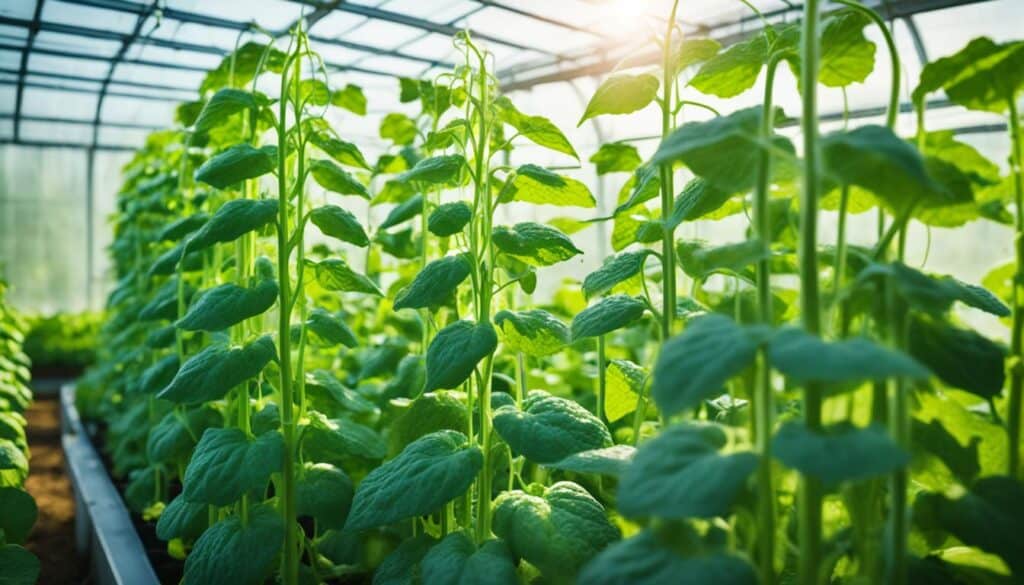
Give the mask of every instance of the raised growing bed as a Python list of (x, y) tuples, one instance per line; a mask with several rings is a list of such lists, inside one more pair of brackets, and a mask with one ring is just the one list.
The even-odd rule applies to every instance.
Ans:
[(67, 471), (73, 487), (76, 507), (76, 546), (79, 554), (88, 555), (91, 574), (98, 585), (156, 585), (160, 583), (148, 557), (123, 500), (111, 480), (100, 456), (89, 439), (75, 406), (75, 386), (68, 383), (61, 388), (62, 444), (67, 464)]

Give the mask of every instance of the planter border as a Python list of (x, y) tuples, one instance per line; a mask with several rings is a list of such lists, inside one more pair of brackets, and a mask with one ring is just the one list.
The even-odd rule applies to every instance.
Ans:
[(66, 383), (61, 389), (62, 446), (64, 451), (67, 471), (74, 490), (76, 507), (75, 534), (78, 553), (89, 555), (91, 571), (99, 585), (160, 585), (158, 579), (121, 496), (113, 484), (102, 461), (86, 433), (75, 404), (75, 385)]

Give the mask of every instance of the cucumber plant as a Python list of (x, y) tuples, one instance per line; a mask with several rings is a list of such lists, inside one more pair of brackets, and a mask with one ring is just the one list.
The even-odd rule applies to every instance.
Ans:
[[(910, 266), (905, 252), (909, 226), (954, 227), (979, 219), (1020, 227), (1019, 44), (979, 41), (926, 67), (913, 96), (919, 123), (911, 141), (896, 135), (901, 62), (882, 18), (854, 0), (829, 11), (809, 0), (800, 23), (772, 23), (731, 45), (683, 35), (686, 4), (673, 1), (650, 68), (631, 55), (599, 85), (579, 121), (659, 107), (659, 142), (648, 159), (627, 140), (602, 144), (589, 158), (599, 175), (626, 177), (611, 215), (592, 218), (597, 202), (584, 181), (519, 159), (523, 140), (578, 162), (580, 155), (555, 123), (519, 109), (500, 89), (494, 57), (468, 32), (454, 36), (460, 65), (429, 80), (400, 79), (396, 88), (407, 109), (383, 116), (378, 131), (388, 145), (373, 164), (325, 114), (334, 107), (364, 116), (367, 103), (357, 86), (334, 87), (300, 26), (284, 49), (272, 42), (243, 44), (205, 77), (198, 101), (178, 108), (179, 128), (153, 134), (126, 168), (111, 249), (119, 280), (109, 298), (101, 361), (78, 386), (81, 412), (102, 424), (115, 475), (127, 477), (126, 500), (183, 561), (184, 583), (336, 582), (371, 577), (374, 583), (821, 583), (1000, 582), (1020, 578), (1020, 477), (1019, 260), (998, 268), (979, 286)], [(965, 107), (1010, 114), (1011, 176), (949, 132), (926, 132), (926, 95), (941, 90)], [(864, 33), (879, 26), (891, 66), (885, 123), (822, 132), (816, 104), (821, 91), (854, 92), (875, 70), (877, 46)], [(535, 295), (538, 279), (584, 253), (571, 236), (599, 221), (611, 222), (612, 255), (581, 281), (563, 281), (548, 300)], [(1010, 352), (959, 321), (964, 308), (1012, 319)], [(679, 235), (690, 225), (712, 234), (726, 217), (746, 225), (745, 239), (722, 244)], [(848, 243), (847, 216), (871, 210), (877, 214), (877, 240), (868, 246)], [(751, 108), (718, 111), (697, 93), (728, 100), (753, 88), (764, 70), (763, 100)], [(786, 65), (797, 83), (802, 105), (792, 122), (774, 97)], [(499, 224), (531, 204), (560, 207), (567, 215), (546, 221)], [(356, 218), (354, 199), (388, 211), (381, 222)], [(823, 216), (839, 226), (834, 246), (819, 240)]]

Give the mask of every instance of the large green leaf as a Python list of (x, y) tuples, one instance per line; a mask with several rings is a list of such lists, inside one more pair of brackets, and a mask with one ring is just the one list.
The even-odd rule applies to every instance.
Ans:
[(918, 496), (914, 504), (914, 520), (923, 530), (940, 530), (950, 533), (961, 542), (999, 556), (1018, 578), (1024, 574), (1024, 559), (1019, 552), (1024, 549), (1024, 535), (1019, 528), (1024, 519), (1024, 483), (1006, 476), (994, 476), (980, 479), (971, 486), (970, 490), (955, 497), (934, 493), (924, 493)]
[(350, 83), (345, 85), (342, 89), (333, 91), (331, 95), (330, 101), (332, 105), (342, 108), (360, 116), (365, 116), (367, 112), (367, 99), (361, 87)]
[(421, 574), (423, 582), (433, 585), (517, 585), (519, 581), (516, 570), (516, 564), (506, 544), (499, 540), (490, 540), (485, 542), (478, 548), (470, 537), (464, 532), (452, 532), (430, 549), (421, 561)]
[(364, 530), (431, 513), (455, 498), (460, 496), (469, 488), (483, 464), (483, 456), (478, 447), (471, 445), (465, 435), (456, 431), (445, 430), (426, 435), (410, 444), (395, 458), (370, 472), (357, 487), (352, 507), (345, 526), (346, 530)]
[(615, 445), (610, 447), (578, 452), (558, 461), (546, 464), (545, 466), (554, 469), (576, 473), (605, 475), (619, 477), (628, 466), (635, 454), (636, 450), (632, 445)]
[(370, 199), (369, 193), (361, 182), (345, 170), (330, 160), (314, 160), (309, 163), (309, 169), (315, 182), (326, 190), (343, 195), (354, 195)]
[(549, 487), (531, 485), (528, 492), (517, 490), (503, 492), (495, 501), (493, 515), (493, 531), (507, 543), (515, 556), (524, 559), (554, 580), (570, 580), (583, 565), (609, 544), (620, 538), (619, 529), (606, 518), (604, 507), (585, 490), (573, 482), (559, 482)]
[(180, 361), (177, 354), (170, 354), (160, 359), (144, 370), (135, 389), (136, 392), (147, 395), (154, 395), (165, 388), (174, 378), (180, 366)]
[(187, 241), (186, 248), (189, 252), (193, 252), (204, 249), (216, 243), (232, 241), (249, 232), (259, 229), (276, 220), (278, 211), (278, 202), (272, 199), (264, 200), (242, 199), (236, 199), (224, 203), (204, 225)]
[(677, 425), (665, 430), (655, 438), (643, 444), (621, 476), (617, 498), (618, 507), (624, 515), (632, 517), (656, 517), (669, 519), (706, 518), (726, 515), (758, 463), (758, 456), (750, 451), (724, 455), (719, 453), (725, 433), (697, 426)]
[(354, 492), (352, 481), (341, 469), (327, 463), (305, 463), (296, 478), (296, 507), (298, 516), (307, 516), (315, 519), (319, 527), (330, 529), (341, 529), (344, 525), (352, 503)]
[(388, 454), (384, 438), (374, 430), (361, 424), (345, 419), (329, 419), (320, 413), (314, 412), (310, 414), (310, 423), (304, 430), (304, 437), (302, 443), (304, 458), (309, 461), (329, 463), (338, 467), (348, 462), (349, 458), (355, 458), (372, 461), (380, 461)]
[(396, 206), (390, 211), (385, 219), (379, 226), (379, 230), (384, 230), (401, 224), (419, 215), (423, 212), (424, 202), (423, 194), (416, 194)]
[(911, 457), (889, 437), (884, 428), (877, 426), (858, 428), (846, 423), (841, 423), (816, 432), (797, 422), (790, 422), (783, 425), (776, 433), (772, 443), (773, 453), (783, 464), (802, 473), (816, 478), (831, 486), (846, 481), (855, 481), (886, 474), (906, 466)]
[(405, 183), (415, 182), (438, 185), (453, 185), (459, 182), (466, 167), (466, 159), (461, 155), (441, 155), (420, 160), (411, 169), (399, 175), (396, 180)]
[[(27, 492), (16, 487), (0, 487), (0, 532), (7, 543), (18, 544), (23, 544), (36, 521), (37, 513), (37, 506), (32, 496)], [(1, 562), (0, 567), (4, 567)]]
[(409, 145), (414, 141), (418, 133), (416, 125), (414, 121), (404, 114), (400, 113), (388, 113), (382, 120), (379, 129), (379, 134), (381, 138), (389, 139), (397, 145)]
[[(330, 371), (323, 369), (317, 369), (307, 373), (306, 386), (307, 390), (313, 399), (323, 402), (322, 398), (331, 402), (330, 407), (340, 406), (346, 412), (358, 414), (368, 414), (377, 412), (376, 405), (357, 391), (347, 387)], [(321, 396), (316, 396), (317, 392)]]
[(340, 314), (332, 314), (320, 307), (315, 307), (310, 311), (306, 323), (307, 331), (312, 333), (326, 344), (335, 345), (341, 344), (351, 348), (357, 347), (359, 343), (354, 333)]
[(501, 198), (502, 202), (514, 200), (538, 204), (592, 208), (596, 207), (596, 200), (585, 184), (575, 179), (558, 174), (545, 168), (530, 164), (526, 164), (517, 168), (510, 185), (506, 185), (506, 193)]
[(329, 258), (318, 262), (306, 261), (306, 267), (312, 269), (317, 282), (326, 290), (340, 292), (355, 292), (383, 296), (379, 288), (367, 277), (354, 271), (342, 258)]
[(201, 437), (207, 428), (220, 427), (223, 423), (222, 415), (214, 408), (203, 405), (184, 414), (173, 412), (167, 414), (149, 431), (146, 443), (146, 454), (150, 464), (163, 463), (170, 464), (187, 461), (196, 443), (195, 437)]
[(536, 357), (543, 357), (557, 353), (571, 342), (570, 330), (566, 325), (549, 312), (539, 309), (516, 312), (502, 310), (495, 315), (494, 321), (502, 333), (503, 342), (509, 350)]
[(175, 538), (194, 540), (199, 537), (206, 528), (209, 516), (209, 505), (201, 503), (188, 502), (182, 495), (178, 495), (163, 509), (156, 526), (156, 533), (158, 538), (165, 541), (169, 541)]
[(634, 537), (612, 544), (585, 566), (577, 582), (592, 585), (674, 585), (681, 583), (689, 583), (705, 585), (756, 585), (758, 581), (757, 575), (750, 563), (740, 556), (724, 552), (699, 553), (684, 556), (672, 548), (672, 542), (662, 543), (652, 530), (644, 530)]
[(178, 371), (169, 385), (158, 394), (159, 398), (182, 404), (196, 404), (221, 399), (234, 387), (258, 375), (271, 360), (276, 358), (276, 348), (271, 337), (266, 335), (242, 347), (229, 347), (222, 342), (215, 342), (187, 360)]
[(937, 316), (943, 316), (956, 301), (1000, 317), (1010, 316), (1010, 309), (992, 293), (984, 288), (962, 282), (950, 276), (933, 277), (899, 262), (888, 264), (873, 264), (862, 271), (858, 276), (859, 281), (883, 278), (887, 278), (895, 285), (896, 293), (912, 308)]
[(680, 161), (687, 165), (695, 174), (707, 180), (711, 185), (730, 193), (748, 190), (753, 187), (764, 150), (773, 151), (781, 162), (773, 167), (781, 170), (780, 164), (788, 162), (795, 157), (793, 144), (787, 139), (780, 136), (773, 136), (768, 144), (763, 143), (760, 137), (760, 128), (764, 109), (756, 106), (703, 122), (694, 122), (683, 125), (665, 138), (651, 159), (651, 164), (658, 165)]
[(436, 236), (445, 237), (460, 233), (472, 218), (472, 209), (467, 203), (459, 201), (440, 205), (431, 213), (428, 219), (428, 230)]
[(179, 241), (189, 234), (198, 229), (209, 220), (209, 215), (204, 212), (198, 212), (189, 216), (183, 217), (168, 224), (161, 229), (157, 237), (159, 241)]
[(641, 318), (646, 307), (643, 301), (626, 295), (619, 294), (604, 298), (575, 315), (571, 324), (571, 331), (573, 340), (600, 336), (629, 325)]
[(1007, 353), (1005, 348), (970, 329), (960, 329), (941, 320), (922, 317), (915, 317), (910, 320), (908, 335), (908, 350), (911, 355), (932, 370), (944, 383), (985, 398), (992, 398), (1001, 394), (1006, 378), (1005, 364)]
[(285, 447), (281, 434), (275, 431), (265, 433), (255, 438), (247, 436), (242, 430), (235, 428), (211, 428), (204, 432), (185, 471), (183, 494), (186, 500), (220, 506), (225, 506), (233, 503), (250, 490), (263, 490), (273, 473), (281, 471)]
[(684, 332), (665, 343), (658, 357), (653, 374), (652, 396), (663, 413), (669, 416), (697, 406), (703, 401), (722, 393), (727, 381), (741, 372), (753, 363), (760, 344), (764, 342), (769, 333), (767, 329), (759, 326), (745, 327), (738, 324), (728, 317), (718, 314), (709, 314), (690, 319)]
[(827, 18), (822, 27), (819, 64), (819, 83), (831, 87), (844, 87), (853, 83), (862, 83), (874, 69), (876, 45), (864, 36), (864, 27), (871, 23), (867, 16), (857, 11), (842, 11)]
[(526, 115), (521, 113), (507, 97), (501, 96), (494, 100), (493, 104), (501, 121), (515, 128), (517, 133), (538, 145), (548, 149), (568, 155), (578, 160), (578, 156), (575, 150), (562, 132), (546, 117)]
[(549, 266), (569, 259), (583, 252), (577, 248), (569, 237), (554, 227), (532, 222), (521, 222), (511, 227), (499, 226), (493, 229), (491, 236), (493, 244), (501, 251), (530, 264), (538, 266)]
[(528, 460), (540, 463), (552, 463), (576, 453), (610, 446), (612, 441), (609, 431), (602, 421), (574, 401), (553, 396), (543, 390), (533, 390), (524, 398), (521, 411), (514, 405), (504, 406), (494, 411), (494, 428), (516, 454), (523, 454)]
[(420, 581), (420, 563), (431, 547), (437, 542), (431, 535), (421, 533), (413, 537), (405, 539), (384, 559), (374, 572), (372, 585), (418, 585)]
[(715, 187), (703, 178), (697, 177), (687, 183), (682, 191), (674, 201), (672, 214), (668, 221), (674, 228), (685, 221), (693, 221), (709, 215), (722, 208), (732, 198), (732, 193)]
[(639, 396), (645, 386), (648, 376), (646, 370), (629, 360), (617, 359), (611, 359), (606, 366), (606, 386), (604, 406), (604, 414), (609, 422), (614, 422), (635, 411), (638, 406)]
[(264, 504), (250, 509), (248, 521), (243, 523), (241, 517), (233, 516), (212, 526), (201, 535), (185, 561), (184, 584), (198, 584), (229, 583), (235, 585), (258, 585), (262, 583), (275, 565), (283, 543), (285, 528), (280, 513), (271, 506)]
[(365, 170), (371, 170), (370, 166), (357, 146), (351, 143), (332, 136), (325, 132), (313, 132), (308, 136), (311, 143), (340, 164)]
[(426, 359), (427, 380), (425, 386), (426, 393), (438, 389), (454, 389), (467, 380), (479, 362), (494, 352), (497, 346), (497, 335), (491, 323), (476, 324), (467, 320), (459, 320), (440, 330), (431, 342), (427, 350)]
[(34, 585), (38, 582), (40, 573), (40, 561), (30, 552), (18, 544), (5, 544), (0, 546), (0, 585)]
[(195, 173), (195, 180), (206, 183), (218, 189), (224, 189), (241, 181), (261, 176), (274, 170), (277, 162), (277, 148), (272, 146), (266, 146), (259, 148), (244, 143), (230, 147), (207, 160)]
[(184, 317), (177, 321), (176, 326), (187, 331), (219, 331), (242, 322), (246, 319), (262, 314), (273, 306), (278, 296), (278, 286), (275, 280), (265, 279), (252, 288), (246, 288), (233, 283), (227, 283), (202, 292), (196, 296), (197, 300), (189, 307)]
[(469, 277), (472, 267), (467, 255), (460, 254), (432, 261), (428, 264), (417, 274), (412, 283), (399, 292), (394, 302), (394, 309), (399, 310), (405, 308), (435, 308), (445, 304), (452, 300), (459, 284)]
[(902, 377), (926, 380), (930, 375), (928, 369), (907, 355), (881, 346), (866, 338), (857, 338), (828, 342), (799, 328), (789, 327), (776, 332), (768, 345), (767, 355), (771, 365), (796, 384), (811, 382), (835, 383), (885, 379), (889, 377)]
[(715, 273), (737, 274), (747, 276), (747, 268), (751, 265), (770, 256), (770, 250), (763, 242), (757, 239), (749, 239), (743, 242), (722, 245), (711, 247), (703, 240), (681, 241), (677, 243), (676, 250), (681, 266), (686, 274), (694, 278), (703, 280)]
[(359, 221), (351, 212), (337, 205), (325, 205), (311, 210), (309, 217), (312, 222), (323, 234), (360, 247), (365, 247), (369, 245), (369, 239)]
[(642, 162), (636, 147), (624, 142), (610, 142), (602, 144), (598, 150), (588, 160), (596, 165), (597, 174), (602, 175), (614, 172), (633, 172)]
[[(428, 434), (443, 430), (463, 431), (467, 428), (469, 416), (465, 402), (466, 397), (463, 393), (451, 391), (426, 392), (418, 396), (405, 411), (395, 418), (390, 427), (389, 440), (389, 450), (391, 454), (398, 454), (410, 443)], [(413, 391), (418, 392), (421, 387), (416, 387)]]
[(265, 96), (233, 88), (225, 88), (218, 91), (207, 101), (194, 124), (194, 133), (202, 134), (226, 121), (234, 114), (248, 110), (255, 110), (269, 102)]
[(648, 105), (655, 99), (660, 83), (657, 77), (648, 73), (634, 74), (614, 74), (601, 83), (589, 102), (579, 122), (578, 126), (588, 119), (605, 114), (628, 114), (642, 109)]
[(998, 45), (986, 36), (972, 39), (963, 49), (953, 55), (939, 59), (925, 66), (921, 74), (919, 85), (914, 89), (913, 98), (919, 108), (927, 94), (942, 89), (951, 101), (970, 109), (1001, 113), (1007, 111), (1009, 100), (1014, 98), (1024, 84), (1024, 42), (1018, 41)]
[(634, 252), (626, 252), (607, 258), (599, 269), (587, 275), (583, 282), (582, 289), (585, 296), (589, 298), (602, 294), (610, 290), (618, 284), (628, 280), (640, 274), (646, 258), (654, 253), (650, 250), (645, 249)]

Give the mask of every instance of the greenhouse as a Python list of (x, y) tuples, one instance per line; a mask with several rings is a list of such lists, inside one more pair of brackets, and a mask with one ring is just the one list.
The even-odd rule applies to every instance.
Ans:
[(1024, 180), (1024, 0), (4, 0), (0, 8), (0, 585), (1024, 585)]

